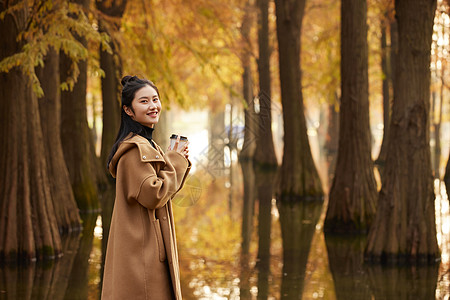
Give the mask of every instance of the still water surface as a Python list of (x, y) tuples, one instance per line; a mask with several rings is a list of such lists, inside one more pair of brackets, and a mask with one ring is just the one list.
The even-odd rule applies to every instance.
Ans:
[[(237, 170), (230, 184), (229, 177), (213, 178), (197, 173), (191, 176), (183, 193), (175, 201), (174, 209), (179, 249), (182, 286), (184, 299), (337, 299), (341, 300), (376, 299), (450, 299), (449, 236), (450, 222), (449, 205), (444, 185), (436, 181), (436, 213), (438, 238), (442, 253), (442, 261), (433, 266), (384, 267), (377, 265), (368, 265), (363, 263), (364, 238), (331, 238), (323, 236), (322, 227), (326, 203), (313, 202), (277, 207), (274, 200), (269, 205), (269, 213), (261, 217), (264, 207), (255, 203), (254, 213), (243, 213), (243, 189), (241, 172)], [(82, 234), (71, 235), (64, 240), (65, 255), (57, 261), (18, 267), (14, 266), (2, 266), (0, 274), (0, 299), (99, 299), (101, 282), (102, 238), (102, 224), (99, 215), (83, 215), (84, 229)], [(258, 230), (258, 223), (262, 224), (263, 230)], [(246, 228), (246, 234), (242, 235), (242, 228)]]

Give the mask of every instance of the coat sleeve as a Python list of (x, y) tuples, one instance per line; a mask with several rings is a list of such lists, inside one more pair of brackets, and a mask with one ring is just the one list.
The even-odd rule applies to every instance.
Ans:
[(148, 209), (156, 209), (164, 206), (171, 197), (181, 188), (185, 178), (190, 168), (190, 162), (178, 152), (174, 151), (169, 151), (164, 155), (165, 165), (160, 168), (159, 172), (156, 172), (156, 164), (162, 164), (159, 162), (150, 163), (141, 161), (139, 151), (136, 146), (121, 157), (118, 168), (123, 166), (125, 170), (124, 179), (124, 186), (127, 190), (128, 200), (134, 199)]

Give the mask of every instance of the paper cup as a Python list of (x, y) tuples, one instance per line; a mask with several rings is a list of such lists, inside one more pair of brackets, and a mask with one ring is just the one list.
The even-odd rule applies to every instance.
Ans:
[[(183, 136), (180, 136), (180, 140), (179, 142), (177, 151), (180, 151), (188, 141), (187, 137)], [(170, 149), (176, 150), (177, 149), (173, 149), (175, 145), (175, 143), (177, 139), (178, 135), (174, 134), (172, 134), (170, 138)]]

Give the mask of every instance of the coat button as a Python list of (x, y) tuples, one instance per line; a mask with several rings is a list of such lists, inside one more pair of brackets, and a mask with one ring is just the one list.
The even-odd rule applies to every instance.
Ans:
[(146, 156), (145, 155), (141, 158), (146, 159)]
[(162, 219), (165, 221), (167, 218), (164, 216)]
[(156, 155), (157, 160), (159, 157), (159, 155)]

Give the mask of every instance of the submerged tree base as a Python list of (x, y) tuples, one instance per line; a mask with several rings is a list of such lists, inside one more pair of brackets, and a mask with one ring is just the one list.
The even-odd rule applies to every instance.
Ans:
[(413, 264), (422, 265), (428, 265), (439, 264), (441, 260), (440, 256), (434, 255), (410, 255), (404, 254), (382, 253), (381, 255), (377, 255), (368, 253), (366, 253), (364, 258), (367, 263), (379, 264), (388, 265), (409, 265)]
[(318, 201), (323, 202), (324, 200), (324, 196), (322, 195), (285, 195), (281, 195), (276, 198), (283, 203), (292, 203), (309, 202), (313, 202)]
[(327, 219), (326, 218), (323, 231), (328, 234), (343, 235), (360, 235), (358, 234), (364, 235), (368, 233), (370, 225), (366, 223), (358, 223), (350, 221), (345, 221), (341, 219), (337, 218)]

